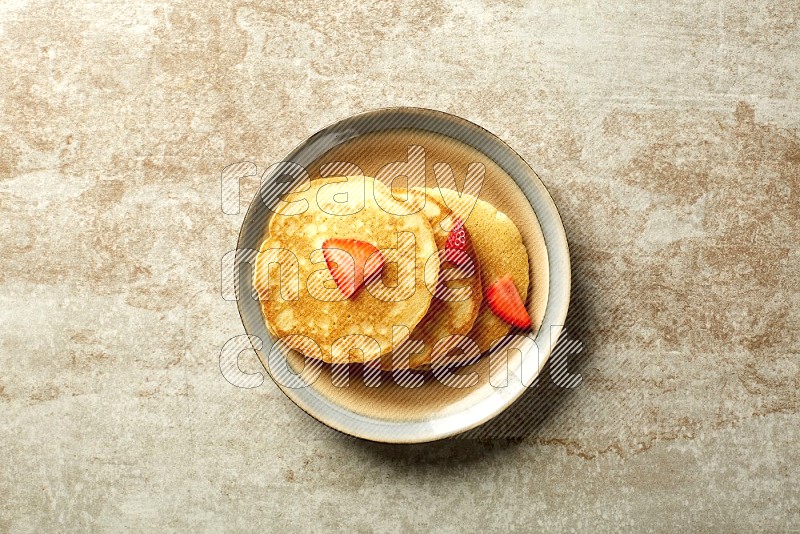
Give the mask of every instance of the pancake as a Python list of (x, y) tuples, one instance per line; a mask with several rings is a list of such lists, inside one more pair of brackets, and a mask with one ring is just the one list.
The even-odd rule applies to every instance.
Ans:
[[(428, 286), (434, 289), (439, 269), (436, 244), (431, 226), (422, 214), (394, 215), (403, 211), (385, 186), (369, 177), (351, 176), (314, 180), (284, 197), (270, 220), (268, 234), (257, 255), (254, 279), (266, 325), (271, 334), (305, 355), (331, 363), (364, 362), (377, 359), (402, 343), (423, 317), (430, 306), (432, 295)], [(322, 253), (322, 243), (329, 238), (354, 239), (367, 242), (378, 248), (386, 261), (381, 275), (370, 281), (348, 300), (337, 288)]]
[[(430, 361), (434, 348), (439, 341), (451, 335), (466, 335), (471, 330), (476, 319), (483, 299), (477, 257), (469, 239), (467, 239), (467, 254), (472, 261), (472, 265), (466, 264), (460, 267), (448, 261), (441, 262), (440, 276), (445, 276), (446, 271), (453, 275), (448, 281), (440, 280), (451, 291), (436, 291), (429, 310), (411, 334), (408, 344), (416, 340), (424, 343), (424, 350), (409, 355), (409, 367), (413, 369), (429, 369), (432, 363), (436, 366), (458, 364), (475, 356), (465, 350), (451, 350), (454, 343), (442, 342), (436, 352), (435, 362)], [(438, 250), (444, 252), (449, 233), (439, 223), (449, 214), (423, 191), (411, 189), (409, 193), (415, 203), (424, 203), (422, 213), (431, 225)], [(393, 363), (383, 367), (401, 367)]]
[[(489, 203), (466, 194), (460, 194), (450, 189), (434, 187), (427, 190), (429, 196), (448, 216), (439, 224), (443, 231), (448, 229), (452, 223), (452, 214), (461, 217), (470, 236), (480, 265), (481, 282), (484, 292), (501, 277), (510, 273), (515, 285), (524, 302), (527, 300), (529, 281), (529, 258), (520, 233), (515, 224), (506, 215), (495, 208)], [(488, 350), (494, 341), (508, 333), (512, 327), (492, 312), (484, 298), (479, 312), (469, 336), (478, 346), (482, 352)]]

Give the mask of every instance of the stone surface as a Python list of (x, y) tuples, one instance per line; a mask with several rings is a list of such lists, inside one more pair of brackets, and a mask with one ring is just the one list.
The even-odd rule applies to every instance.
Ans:
[[(800, 527), (800, 399), (800, 248), (800, 11), (794, 1), (457, 2), (453, 0), (390, 2), (82, 2), (8, 0), (0, 5), (0, 450), (0, 531), (153, 531), (350, 530), (354, 531), (621, 530), (797, 531)], [(243, 332), (235, 305), (219, 296), (220, 258), (234, 246), (242, 215), (225, 215), (220, 208), (220, 172), (226, 164), (249, 159), (263, 170), (316, 130), (359, 111), (397, 105), (431, 107), (463, 116), (498, 134), (532, 164), (552, 193), (565, 221), (576, 267), (570, 330), (585, 348), (568, 364), (583, 377), (579, 387), (567, 391), (546, 380), (498, 423), (464, 438), (424, 446), (398, 447), (359, 442), (326, 430), (292, 405), (270, 381), (253, 390), (236, 389), (221, 376), (217, 357), (224, 341)], [(257, 187), (253, 180), (243, 183), (243, 206)], [(244, 355), (242, 365), (255, 370), (254, 355)]]

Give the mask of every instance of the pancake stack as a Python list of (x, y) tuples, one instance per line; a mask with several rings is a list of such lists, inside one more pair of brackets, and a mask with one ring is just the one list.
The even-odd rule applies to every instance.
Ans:
[(528, 257), (520, 232), (511, 220), (485, 201), (444, 188), (413, 188), (397, 196), (382, 183), (364, 175), (314, 180), (284, 197), (271, 219), (256, 261), (254, 280), (268, 332), (305, 356), (331, 363), (377, 363), (385, 370), (424, 369), (468, 363), (513, 329), (530, 329), (530, 320), (524, 306), (529, 286)]

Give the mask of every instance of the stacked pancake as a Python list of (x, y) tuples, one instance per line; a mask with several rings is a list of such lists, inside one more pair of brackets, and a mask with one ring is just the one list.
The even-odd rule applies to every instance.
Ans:
[(485, 201), (444, 188), (413, 188), (396, 197), (384, 184), (369, 177), (353, 176), (313, 180), (283, 198), (269, 222), (268, 233), (257, 256), (254, 280), (269, 333), (304, 355), (330, 363), (379, 363), (383, 369), (422, 369), (471, 362), (514, 328), (530, 329), (530, 319), (524, 304), (529, 286), (528, 255), (520, 233), (512, 221)]

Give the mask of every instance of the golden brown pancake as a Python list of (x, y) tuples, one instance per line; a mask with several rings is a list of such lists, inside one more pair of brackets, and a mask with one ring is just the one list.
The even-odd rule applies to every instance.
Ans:
[[(520, 233), (515, 224), (504, 214), (486, 202), (466, 194), (461, 194), (449, 189), (436, 187), (427, 189), (428, 195), (448, 216), (442, 220), (442, 230), (449, 230), (454, 215), (462, 219), (469, 234), (480, 265), (481, 283), (484, 291), (505, 274), (511, 274), (515, 285), (521, 296), (526, 302), (529, 283), (529, 258)], [(477, 318), (469, 335), (477, 344), (482, 352), (488, 350), (494, 341), (508, 333), (511, 327), (491, 311), (484, 299)]]
[[(424, 350), (409, 355), (409, 367), (413, 369), (429, 369), (432, 363), (436, 366), (460, 363), (474, 355), (461, 350), (450, 350), (457, 339), (451, 339), (449, 344), (445, 338), (452, 335), (466, 335), (471, 329), (478, 314), (483, 297), (480, 278), (479, 264), (475, 253), (468, 240), (467, 254), (472, 260), (472, 264), (458, 266), (448, 261), (441, 262), (440, 276), (449, 271), (454, 277), (448, 281), (440, 280), (449, 291), (441, 290), (435, 294), (429, 310), (414, 330), (407, 344), (415, 340), (424, 343)], [(424, 205), (422, 212), (432, 227), (437, 247), (444, 252), (449, 233), (439, 223), (448, 214), (421, 189), (417, 190), (411, 189), (409, 193), (414, 201)], [(383, 366), (393, 368), (402, 367), (397, 361)], [(434, 347), (443, 340), (437, 348), (435, 362), (431, 361)]]
[[(403, 212), (384, 185), (368, 177), (350, 176), (315, 180), (286, 196), (270, 220), (269, 232), (256, 259), (255, 284), (268, 330), (272, 334), (303, 354), (331, 363), (364, 362), (376, 359), (404, 341), (426, 313), (431, 301), (439, 269), (436, 244), (431, 226), (422, 214), (396, 215)], [(367, 242), (380, 249), (386, 261), (382, 275), (369, 282), (349, 299), (344, 298), (332, 278), (321, 251), (322, 243), (329, 238), (354, 239)]]

